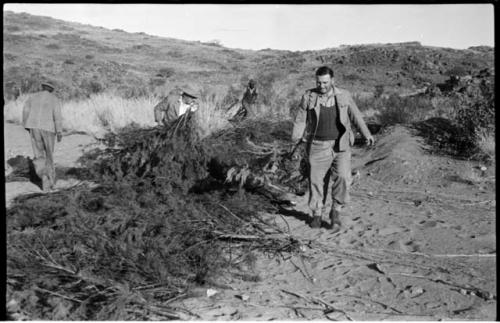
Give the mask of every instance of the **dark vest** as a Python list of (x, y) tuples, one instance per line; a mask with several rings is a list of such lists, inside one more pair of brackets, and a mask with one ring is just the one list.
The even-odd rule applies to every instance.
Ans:
[(323, 141), (330, 140), (337, 140), (339, 136), (339, 132), (337, 110), (336, 106), (329, 107), (321, 106), (320, 115), (314, 139)]

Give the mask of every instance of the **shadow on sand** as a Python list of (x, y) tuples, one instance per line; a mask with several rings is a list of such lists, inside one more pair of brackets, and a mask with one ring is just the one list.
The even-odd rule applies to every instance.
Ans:
[[(42, 181), (36, 173), (34, 164), (32, 158), (19, 155), (8, 160), (7, 159), (7, 164), (12, 168), (12, 172), (5, 177), (5, 182), (30, 182), (42, 189)], [(90, 179), (90, 174), (89, 169), (77, 167), (72, 167), (56, 166), (56, 179), (59, 180), (75, 179), (82, 180)]]

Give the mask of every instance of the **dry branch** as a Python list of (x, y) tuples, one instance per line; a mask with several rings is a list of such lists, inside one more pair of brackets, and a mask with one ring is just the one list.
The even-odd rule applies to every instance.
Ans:
[(281, 289), (281, 291), (305, 300), (306, 301), (324, 305), (327, 309), (323, 312), (326, 314), (330, 313), (335, 311), (344, 314), (346, 318), (350, 321), (354, 320), (344, 311), (340, 309), (336, 308), (329, 303), (321, 299), (322, 298), (312, 296), (311, 300), (307, 297), (299, 293), (290, 291), (283, 289)]
[(470, 295), (476, 296), (484, 300), (496, 300), (496, 296), (489, 292), (478, 288), (473, 286), (465, 286), (460, 284), (452, 283), (445, 281), (441, 279), (433, 278), (420, 275), (411, 274), (405, 273), (386, 273), (389, 275), (397, 275), (422, 279), (428, 280), (437, 283), (446, 285), (457, 288), (457, 289), (466, 291)]

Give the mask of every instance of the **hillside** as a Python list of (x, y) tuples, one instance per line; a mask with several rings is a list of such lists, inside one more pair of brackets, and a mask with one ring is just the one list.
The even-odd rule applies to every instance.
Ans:
[(337, 83), (357, 93), (373, 93), (375, 85), (383, 85), (387, 92), (404, 93), (411, 92), (425, 84), (442, 82), (451, 74), (471, 74), (485, 68), (493, 68), (494, 49), (486, 46), (474, 47), (464, 50), (423, 46), (416, 42), (393, 44), (383, 44), (344, 46), (316, 51), (293, 52), (268, 49), (258, 51), (226, 48), (217, 43), (207, 43), (152, 36), (142, 33), (128, 33), (117, 29), (113, 30), (22, 13), (4, 12), (3, 24), (4, 94), (7, 101), (22, 93), (32, 92), (43, 77), (59, 85), (59, 95), (65, 99), (81, 98), (107, 90), (113, 90), (125, 97), (135, 97), (152, 93), (161, 94), (172, 85), (194, 79), (210, 86), (233, 86), (238, 95), (248, 78), (255, 77), (261, 87), (279, 87), (288, 97), (296, 97), (299, 90), (313, 86), (313, 70), (323, 63), (332, 66), (336, 72)]

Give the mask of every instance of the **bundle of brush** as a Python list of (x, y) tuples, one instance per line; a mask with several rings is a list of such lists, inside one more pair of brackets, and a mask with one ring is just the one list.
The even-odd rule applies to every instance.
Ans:
[[(245, 256), (254, 249), (280, 252), (297, 248), (293, 241), (267, 237), (270, 227), (264, 230), (260, 227), (259, 212), (269, 210), (272, 206), (259, 195), (248, 194), (241, 199), (238, 194), (226, 194), (224, 190), (192, 193), (190, 189), (194, 184), (210, 175), (208, 164), (213, 161), (213, 152), (207, 142), (198, 140), (188, 115), (170, 126), (146, 129), (130, 128), (109, 136), (104, 140), (108, 147), (86, 159), (98, 186), (93, 188), (84, 185), (45, 195), (31, 195), (19, 197), (7, 213), (7, 253), (8, 299), (29, 314), (29, 319), (50, 320), (119, 320), (180, 319), (186, 317), (163, 304), (169, 300), (188, 294), (189, 288), (195, 284), (202, 284), (210, 278), (221, 274), (227, 274), (235, 262), (234, 254)], [(242, 237), (257, 237), (253, 240), (235, 240)]]
[(196, 128), (192, 120), (192, 113), (187, 113), (168, 125), (142, 129), (131, 125), (116, 133), (110, 133), (104, 138), (103, 142), (107, 148), (105, 150), (97, 149), (90, 154), (95, 158), (81, 159), (84, 165), (94, 170), (94, 174), (101, 179), (109, 179), (113, 181), (125, 179), (131, 179), (151, 180), (154, 185), (164, 186), (165, 191), (169, 192), (173, 189), (180, 189), (185, 193), (197, 181), (204, 178), (208, 175), (206, 170), (210, 157), (210, 147), (203, 145), (199, 139)]
[(303, 192), (307, 182), (307, 164), (305, 158), (305, 150), (301, 149), (301, 158), (292, 161), (292, 152), (297, 144), (290, 141), (292, 121), (281, 121), (248, 119), (230, 128), (214, 134), (206, 140), (212, 148), (213, 156), (219, 167), (218, 171), (214, 176), (219, 177), (224, 176), (225, 183), (231, 183), (247, 190), (255, 190), (266, 195), (277, 202), (287, 203), (289, 199), (287, 196), (289, 192), (298, 193)]

